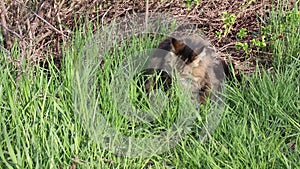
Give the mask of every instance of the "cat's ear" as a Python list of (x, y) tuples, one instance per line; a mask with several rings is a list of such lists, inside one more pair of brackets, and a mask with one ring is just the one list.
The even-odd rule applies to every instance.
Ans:
[(176, 54), (183, 50), (185, 46), (184, 42), (182, 40), (178, 40), (174, 38), (171, 38), (171, 44), (173, 52)]

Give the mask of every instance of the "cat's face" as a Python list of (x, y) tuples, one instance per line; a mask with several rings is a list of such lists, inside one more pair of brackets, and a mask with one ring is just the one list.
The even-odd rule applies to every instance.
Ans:
[(153, 56), (152, 57), (148, 63), (148, 68), (164, 69), (165, 70), (171, 73), (172, 73), (172, 69), (175, 69), (180, 72), (184, 71), (185, 66), (193, 67), (197, 67), (197, 65), (201, 65), (199, 63), (201, 59), (206, 53), (206, 49), (207, 44), (198, 41), (194, 39), (184, 38), (178, 39), (180, 38), (175, 38), (171, 37), (164, 40), (160, 43), (158, 47), (154, 52)]
[(205, 73), (206, 75), (208, 70), (207, 70), (209, 62), (210, 56), (212, 52), (208, 47), (204, 46), (204, 44), (196, 44), (186, 45), (192, 41), (184, 40), (178, 40), (172, 37), (171, 42), (171, 48), (170, 55), (176, 55), (172, 57), (174, 57), (181, 60), (184, 64), (176, 68), (179, 68), (178, 72), (180, 72), (181, 77), (193, 79), (195, 81), (200, 81), (204, 80), (205, 76)]
[(198, 39), (194, 37), (183, 37), (179, 38), (168, 38), (164, 40), (159, 44), (158, 49), (154, 53), (152, 58), (150, 61), (150, 67), (153, 67), (157, 69), (163, 69), (168, 71), (172, 76), (173, 68), (178, 72), (181, 83), (185, 86), (189, 85), (191, 89), (194, 96), (199, 102), (204, 103), (204, 95), (208, 95), (207, 92), (210, 88), (211, 84), (208, 71), (208, 65), (211, 59), (211, 56), (214, 52), (209, 44), (202, 39)]

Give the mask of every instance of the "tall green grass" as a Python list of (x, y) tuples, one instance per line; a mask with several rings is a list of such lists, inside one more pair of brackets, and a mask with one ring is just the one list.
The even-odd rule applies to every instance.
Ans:
[(299, 5), (299, 1), (295, 3), (294, 7), (292, 9), (288, 9), (288, 1), (284, 2), (283, 0), (282, 4), (275, 8), (271, 11), (271, 15), (272, 19), (270, 19), (269, 23), (272, 29), (272, 35), (274, 38), (271, 47), (274, 54), (275, 55), (274, 60), (277, 66), (286, 67), (285, 65), (293, 63), (295, 64), (299, 63), (300, 50), (300, 46), (299, 42), (300, 34), (299, 28), (300, 20)]
[[(82, 57), (82, 50), (92, 32), (85, 34), (79, 28), (69, 48), (64, 49), (64, 59), (62, 63), (62, 69), (58, 70), (51, 59), (48, 60), (49, 69), (44, 69), (39, 66), (28, 65), (24, 63), (20, 66), (16, 63), (9, 61), (5, 53), (1, 51), (0, 64), (0, 124), (1, 128), (0, 137), (0, 168), (69, 168), (73, 165), (79, 168), (217, 168), (300, 168), (300, 113), (299, 74), (300, 70), (299, 53), (299, 9), (296, 7), (289, 11), (285, 11), (280, 8), (273, 11), (269, 19), (273, 35), (284, 34), (284, 38), (275, 40), (270, 46), (274, 55), (274, 67), (272, 71), (264, 70), (243, 78), (241, 83), (233, 82), (226, 86), (226, 104), (221, 121), (217, 129), (204, 143), (200, 143), (193, 135), (187, 136), (174, 148), (169, 151), (144, 158), (131, 158), (116, 155), (104, 149), (88, 131), (74, 108), (73, 97), (74, 90), (80, 90), (72, 85), (78, 57)], [(110, 89), (108, 84), (110, 77), (114, 75), (116, 60), (124, 58), (128, 55), (146, 47), (156, 47), (161, 37), (155, 40), (135, 38), (130, 45), (125, 45), (109, 54), (108, 60), (102, 69), (98, 69), (97, 80), (104, 88), (96, 88), (100, 93), (104, 107), (108, 110), (114, 109), (107, 94)], [(130, 131), (125, 124), (124, 118), (114, 111), (106, 111), (110, 117), (108, 122), (129, 135)], [(11, 58), (19, 58), (18, 49), (13, 49)], [(144, 134), (148, 132), (150, 136), (151, 128), (145, 128)], [(166, 116), (165, 122), (173, 117)]]

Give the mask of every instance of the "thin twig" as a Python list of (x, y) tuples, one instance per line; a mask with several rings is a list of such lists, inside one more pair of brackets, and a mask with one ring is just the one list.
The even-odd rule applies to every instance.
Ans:
[(56, 28), (46, 20), (40, 16), (35, 12), (27, 6), (18, 0), (16, 0), (17, 2), (21, 4), (25, 7), (31, 11), (29, 12), (31, 12), (37, 17), (47, 24), (48, 25), (54, 30), (58, 33), (62, 35), (62, 36), (69, 37), (62, 32)]
[(11, 47), (12, 46), (12, 42), (10, 41), (10, 37), (7, 32), (8, 30), (11, 34), (12, 33), (21, 39), (21, 36), (12, 30), (7, 27), (6, 17), (7, 13), (7, 9), (6, 9), (4, 1), (1, 1), (1, 20), (0, 25), (4, 28), (2, 33), (4, 36), (4, 38), (6, 42), (7, 47)]
[(60, 31), (63, 32), (63, 28), (62, 27), (60, 15), (59, 11), (61, 11), (62, 7), (65, 2), (65, 0), (61, 0), (63, 1), (59, 4), (57, 12), (58, 13), (57, 16), (58, 21), (59, 25)]
[(235, 45), (236, 42), (232, 42), (230, 43), (229, 43), (225, 45), (220, 48), (219, 47), (219, 51), (223, 51), (227, 49), (227, 47)]
[(14, 31), (10, 29), (6, 26), (0, 22), (0, 25), (11, 33), (18, 37), (20, 39), (22, 39), (21, 35), (20, 35)]
[(146, 0), (146, 8), (145, 21), (145, 27), (147, 31), (148, 29), (148, 24), (149, 10), (149, 0)]
[(101, 19), (102, 27), (104, 26), (104, 19), (105, 17), (111, 9), (113, 7), (111, 6), (110, 6), (103, 15)]
[(9, 50), (8, 50), (1, 45), (0, 44), (0, 48), (9, 56), (7, 57), (10, 57), (10, 53)]

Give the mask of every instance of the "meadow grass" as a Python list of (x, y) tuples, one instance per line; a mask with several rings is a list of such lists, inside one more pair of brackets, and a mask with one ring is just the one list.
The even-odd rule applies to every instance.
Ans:
[[(74, 80), (78, 80), (84, 83), (89, 83), (88, 79), (84, 79), (84, 75), (76, 76), (76, 68), (85, 65), (82, 50), (91, 35), (91, 31), (84, 35), (80, 29), (76, 32), (70, 46), (64, 49), (64, 57), (61, 70), (57, 69), (51, 59), (47, 60), (50, 69), (44, 69), (39, 66), (34, 66), (23, 63), (19, 65), (14, 62), (8, 61), (6, 54), (2, 52), (0, 59), (0, 113), (0, 124), (2, 129), (0, 135), (0, 168), (69, 168), (74, 165), (78, 168), (217, 168), (300, 168), (300, 113), (299, 74), (300, 70), (299, 53), (300, 49), (299, 38), (299, 31), (300, 19), (297, 7), (289, 11), (283, 11), (281, 7), (272, 12), (269, 21), (274, 35), (284, 34), (284, 39), (275, 39), (270, 48), (274, 54), (274, 69), (258, 71), (251, 75), (242, 77), (242, 82), (233, 81), (226, 84), (226, 102), (222, 118), (215, 132), (202, 143), (197, 140), (192, 134), (182, 138), (174, 148), (162, 153), (153, 154), (148, 157), (131, 158), (124, 156), (119, 156), (103, 148), (104, 145), (98, 144), (97, 139), (102, 135), (87, 129), (94, 126), (88, 122), (92, 119), (79, 117), (74, 103), (74, 90), (80, 96), (86, 91), (80, 86), (74, 87)], [(99, 102), (91, 102), (101, 108), (101, 113), (105, 114), (107, 118), (105, 122), (126, 135), (135, 134), (139, 136), (152, 136), (154, 132), (167, 129), (174, 118), (171, 109), (167, 111), (166, 115), (156, 121), (154, 125), (158, 129), (152, 130), (153, 124), (146, 124), (141, 126), (138, 122), (131, 122), (128, 128), (128, 119), (124, 118), (115, 108), (115, 104), (110, 97), (113, 92), (109, 84), (117, 68), (118, 63), (129, 55), (145, 48), (155, 47), (162, 37), (158, 37), (154, 41), (147, 37), (142, 38), (136, 38), (107, 54), (107, 58), (102, 69), (91, 67), (88, 71), (96, 71), (92, 85), (94, 87), (89, 99), (95, 101), (97, 97)], [(18, 48), (14, 48), (11, 53), (11, 57), (15, 59), (19, 58)]]

